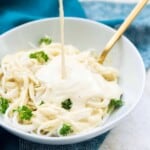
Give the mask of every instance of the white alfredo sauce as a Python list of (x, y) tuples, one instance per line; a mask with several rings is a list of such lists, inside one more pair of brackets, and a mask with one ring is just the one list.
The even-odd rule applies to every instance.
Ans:
[(120, 88), (117, 84), (116, 82), (110, 82), (105, 80), (100, 74), (92, 72), (86, 65), (82, 63), (77, 60), (77, 56), (68, 56), (70, 55), (66, 56), (66, 67), (67, 75), (65, 79), (61, 79), (60, 65), (61, 61), (60, 56), (58, 56), (53, 59), (48, 64), (44, 65), (41, 69), (37, 71), (36, 76), (40, 82), (44, 83), (45, 85), (51, 89), (50, 95), (49, 96), (54, 103), (56, 103), (60, 104), (62, 100), (69, 98), (73, 101), (73, 105), (72, 109), (82, 107), (88, 99), (96, 97), (106, 98), (109, 99), (114, 97), (115, 98), (119, 98), (122, 92)]

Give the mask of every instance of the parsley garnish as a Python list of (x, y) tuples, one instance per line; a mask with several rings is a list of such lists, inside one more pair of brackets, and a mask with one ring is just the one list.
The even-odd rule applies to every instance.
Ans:
[(42, 63), (47, 62), (49, 58), (47, 54), (43, 51), (39, 51), (39, 52), (32, 53), (28, 56), (32, 59), (37, 59), (38, 62)]
[(45, 104), (44, 103), (44, 101), (41, 101), (39, 105)]
[(71, 126), (72, 125), (67, 124), (64, 123), (59, 131), (59, 134), (63, 136), (66, 136), (74, 131), (72, 129)]
[(67, 99), (61, 103), (62, 108), (67, 109), (65, 110), (70, 110), (72, 107), (72, 103), (71, 99)]
[(39, 45), (43, 44), (43, 43), (47, 45), (51, 44), (52, 43), (52, 39), (50, 37), (46, 36), (42, 38), (39, 40)]
[(21, 107), (19, 107), (15, 110), (13, 111), (17, 111), (19, 115), (19, 118), (22, 120), (30, 120), (33, 114), (32, 115), (32, 110), (26, 106), (25, 105)]
[(114, 112), (114, 111), (122, 106), (123, 106), (123, 101), (120, 99), (111, 99), (111, 100), (108, 106), (108, 112), (110, 113)]
[(9, 106), (9, 100), (2, 97), (0, 97), (0, 113), (4, 114)]

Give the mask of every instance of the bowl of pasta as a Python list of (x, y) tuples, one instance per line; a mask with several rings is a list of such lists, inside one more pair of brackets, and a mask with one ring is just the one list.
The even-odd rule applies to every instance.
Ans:
[[(99, 64), (97, 60), (102, 49), (115, 31), (106, 25), (85, 19), (73, 18), (65, 18), (65, 26), (64, 33), (65, 44), (60, 43), (60, 35), (59, 18), (54, 18), (50, 19), (46, 19), (30, 22), (15, 28), (1, 35), (0, 40), (0, 45), (1, 49), (0, 56), (1, 63), (0, 70), (0, 125), (10, 132), (22, 138), (40, 143), (49, 144), (69, 144), (84, 141), (100, 135), (114, 127), (121, 120), (130, 113), (139, 101), (144, 87), (145, 75), (145, 71), (142, 59), (134, 45), (124, 36), (118, 41), (110, 53), (104, 64)], [(61, 77), (64, 72), (65, 77)], [(64, 51), (64, 57), (61, 56)]]

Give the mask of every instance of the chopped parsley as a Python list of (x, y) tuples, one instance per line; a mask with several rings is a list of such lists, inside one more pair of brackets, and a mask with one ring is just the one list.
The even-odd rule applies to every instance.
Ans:
[(24, 105), (21, 107), (19, 107), (15, 110), (13, 111), (17, 111), (20, 119), (23, 120), (30, 120), (33, 114), (32, 115), (32, 110), (26, 106)]
[(63, 136), (66, 136), (74, 131), (72, 129), (71, 126), (72, 125), (67, 124), (64, 123), (59, 131), (59, 134)]
[(44, 101), (41, 101), (39, 105), (45, 104), (44, 103)]
[(49, 58), (47, 54), (43, 51), (37, 51), (39, 52), (32, 53), (28, 56), (32, 59), (37, 59), (38, 62), (42, 63), (47, 62)]
[(70, 110), (72, 107), (72, 103), (71, 99), (67, 98), (69, 99), (67, 99), (61, 103), (62, 108), (67, 109), (65, 110)]
[(50, 37), (46, 36), (42, 38), (39, 40), (39, 45), (44, 44), (48, 45), (52, 43), (52, 39)]
[(0, 113), (4, 114), (9, 106), (9, 100), (2, 97), (0, 97)]
[(114, 112), (114, 111), (122, 106), (123, 106), (123, 102), (122, 99), (111, 99), (111, 100), (108, 106), (108, 112), (110, 113)]

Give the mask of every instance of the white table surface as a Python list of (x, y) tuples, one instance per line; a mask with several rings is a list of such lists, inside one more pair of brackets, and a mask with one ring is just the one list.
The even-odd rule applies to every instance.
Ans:
[[(99, 149), (100, 150), (150, 150), (150, 70), (148, 71), (147, 72), (146, 79), (146, 83), (143, 95), (140, 102), (136, 107), (132, 113), (131, 113), (113, 129), (111, 131), (107, 136), (103, 143)], [(82, 1), (105, 1), (122, 2), (126, 2), (130, 3), (134, 2), (138, 2), (139, 0), (94, 0), (79, 0)], [(149, 4), (150, 2), (150, 0), (149, 0)]]

